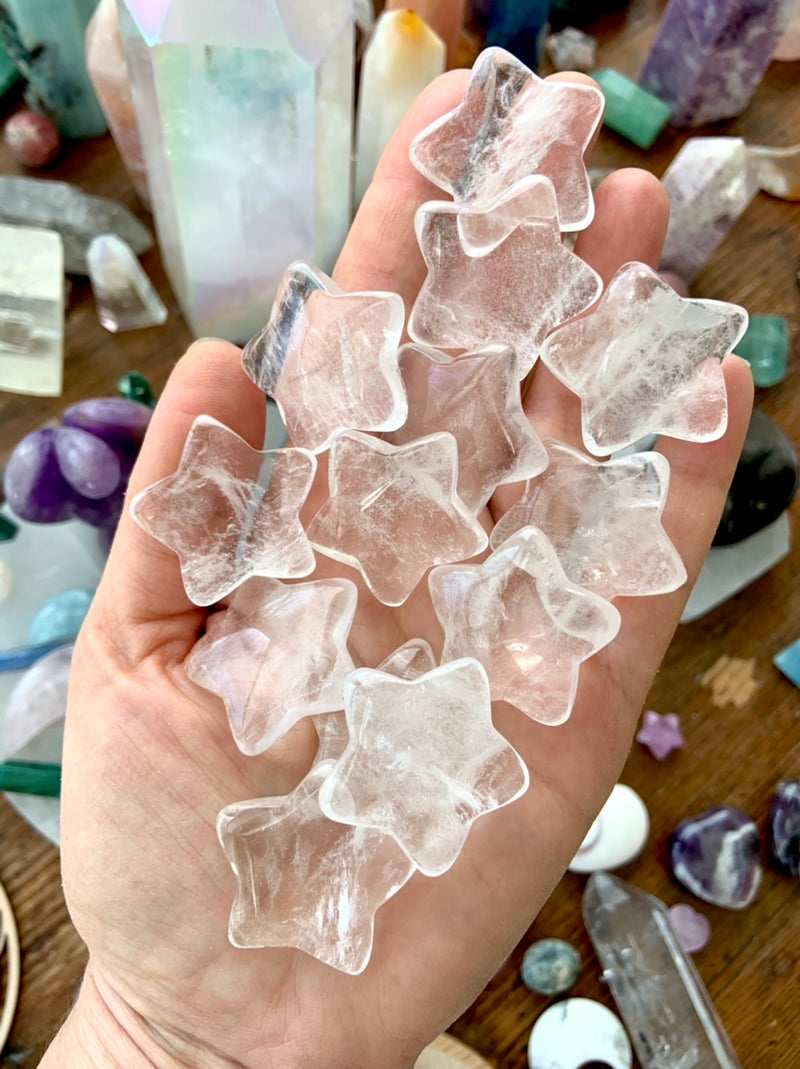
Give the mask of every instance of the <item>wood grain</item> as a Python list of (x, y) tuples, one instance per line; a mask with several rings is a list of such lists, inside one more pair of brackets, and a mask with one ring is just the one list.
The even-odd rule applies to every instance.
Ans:
[[(795, 548), (785, 561), (719, 609), (679, 629), (647, 702), (650, 709), (680, 713), (688, 746), (659, 764), (635, 743), (622, 779), (644, 796), (653, 826), (646, 851), (620, 874), (670, 904), (690, 899), (672, 879), (665, 862), (666, 839), (677, 822), (714, 804), (733, 803), (750, 813), (764, 832), (771, 793), (779, 779), (800, 776), (800, 693), (771, 665), (773, 655), (800, 635), (800, 550)], [(800, 1015), (800, 902), (798, 883), (767, 868), (761, 890), (752, 908), (737, 914), (696, 903), (712, 920), (712, 941), (695, 959), (744, 1066), (795, 1069)], [(76, 995), (86, 951), (70, 923), (61, 892), (57, 853), (0, 797), (0, 876), (16, 912), (23, 955), (21, 1000), (3, 1063), (33, 1068)], [(76, 279), (67, 315), (64, 395), (56, 400), (0, 394), (0, 466), (19, 439), (79, 399), (113, 393), (118, 376), (135, 368), (146, 375), (157, 392), (191, 338), (166, 282), (156, 249), (144, 256), (144, 264), (171, 313), (164, 327), (112, 336), (99, 327), (87, 280)], [(800, 294), (795, 277), (800, 261), (800, 206), (758, 196), (696, 282), (694, 295), (740, 302), (753, 314), (778, 314), (789, 318), (793, 348), (787, 381), (757, 395), (757, 401), (797, 443), (800, 439)], [(583, 877), (567, 875), (495, 979), (450, 1030), (498, 1069), (525, 1069), (527, 1039), (535, 1019), (550, 1002), (526, 990), (518, 979), (522, 952), (532, 940), (551, 935), (571, 940), (581, 952), (585, 965), (573, 994), (597, 999), (614, 1008), (580, 918)], [(800, 107), (800, 63), (773, 64), (752, 103), (740, 119), (691, 133), (743, 136), (756, 143), (784, 146), (797, 142)], [(599, 19), (594, 28), (601, 40), (598, 66), (614, 66), (631, 77), (637, 73), (664, 5), (663, 0), (634, 0), (626, 15)], [(77, 183), (89, 191), (116, 197), (146, 220), (108, 138), (71, 145), (49, 174)], [(608, 132), (602, 134), (592, 161), (597, 167), (641, 166), (660, 176), (690, 131), (668, 129), (647, 154)], [(755, 692), (741, 704), (716, 705), (701, 678), (724, 656), (754, 662)], [(0, 146), (0, 173), (19, 173), (5, 148)], [(791, 509), (795, 547), (800, 544), (797, 505)]]

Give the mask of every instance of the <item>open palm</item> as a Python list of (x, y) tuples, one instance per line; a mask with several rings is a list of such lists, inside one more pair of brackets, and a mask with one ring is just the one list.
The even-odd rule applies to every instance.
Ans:
[[(570, 722), (557, 729), (540, 726), (506, 705), (495, 708), (495, 723), (529, 765), (532, 787), (520, 801), (477, 822), (455, 867), (437, 880), (418, 875), (377, 914), (373, 960), (360, 977), (344, 975), (295, 950), (234, 950), (225, 936), (235, 882), (216, 840), (217, 811), (233, 801), (289, 791), (313, 760), (317, 736), (305, 721), (261, 758), (243, 757), (233, 743), (220, 700), (188, 681), (183, 662), (206, 627), (208, 613), (186, 600), (175, 555), (148, 537), (125, 515), (75, 654), (65, 748), (62, 836), (65, 891), (73, 918), (91, 953), (83, 999), (97, 999), (142, 1052), (144, 1065), (388, 1067), (412, 1066), (421, 1048), (471, 1001), (519, 938), (558, 880), (621, 770), (643, 702), (690, 588), (659, 597), (617, 599), (623, 625), (616, 640), (582, 667), (579, 695)], [(386, 153), (349, 236), (334, 277), (343, 289), (398, 291), (409, 309), (425, 275), (413, 228), (413, 214), (421, 202), (441, 196), (407, 162), (411, 137), (462, 97), (467, 74), (456, 71), (435, 83), (418, 101)], [(199, 342), (178, 364), (159, 403), (130, 488), (134, 493), (175, 470), (189, 426), (201, 412), (213, 416), (259, 448), (264, 434), (265, 400), (241, 369), (239, 349), (222, 342)], [(751, 398), (749, 371), (734, 357), (724, 363), (729, 395), (729, 428), (722, 440), (702, 445), (664, 441), (673, 476), (663, 522), (694, 581), (713, 534), (746, 428)], [(668, 217), (665, 195), (651, 176), (630, 170), (612, 175), (596, 193), (596, 218), (576, 249), (606, 280), (627, 260), (657, 263)], [(426, 638), (439, 653), (443, 637), (423, 582), (400, 609), (386, 609), (359, 585), (359, 607), (349, 642), (357, 664), (375, 665), (409, 638)], [(536, 369), (525, 397), (525, 408), (540, 435), (580, 444), (578, 401), (543, 368)], [(489, 504), (487, 527), (514, 501), (514, 488), (503, 488)], [(320, 557), (319, 576), (355, 573)], [(310, 517), (325, 488), (318, 484), (306, 509)]]

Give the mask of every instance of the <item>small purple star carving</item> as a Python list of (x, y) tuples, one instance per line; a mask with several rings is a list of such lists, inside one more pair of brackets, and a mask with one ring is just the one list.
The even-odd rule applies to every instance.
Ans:
[(657, 760), (664, 760), (670, 753), (685, 746), (685, 739), (681, 729), (679, 716), (673, 712), (662, 716), (653, 710), (644, 711), (642, 727), (636, 736), (636, 740), (646, 747)]

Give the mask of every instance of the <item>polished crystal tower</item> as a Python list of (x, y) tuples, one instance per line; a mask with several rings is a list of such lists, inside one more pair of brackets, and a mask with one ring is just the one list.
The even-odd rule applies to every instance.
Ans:
[(195, 333), (244, 342), (262, 326), (287, 262), (303, 259), (330, 271), (350, 224), (354, 29), (352, 0), (329, 0), (322, 6), (311, 0), (216, 3), (211, 0), (121, 0), (120, 22), (142, 140), (159, 241), (165, 265), (185, 317)]
[(584, 921), (614, 997), (644, 1069), (742, 1069), (708, 993), (689, 955), (683, 950), (673, 930), (668, 911), (661, 901), (603, 871), (590, 876), (583, 898)]

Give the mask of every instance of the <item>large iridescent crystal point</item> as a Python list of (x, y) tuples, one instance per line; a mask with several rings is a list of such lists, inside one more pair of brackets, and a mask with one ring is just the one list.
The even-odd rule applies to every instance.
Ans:
[(329, 0), (325, 3), (239, 0), (224, 5), (207, 0), (122, 0), (120, 19), (162, 256), (179, 303), (194, 333), (244, 342), (260, 328), (288, 261), (310, 260), (330, 272), (349, 226), (354, 33), (352, 0)]

